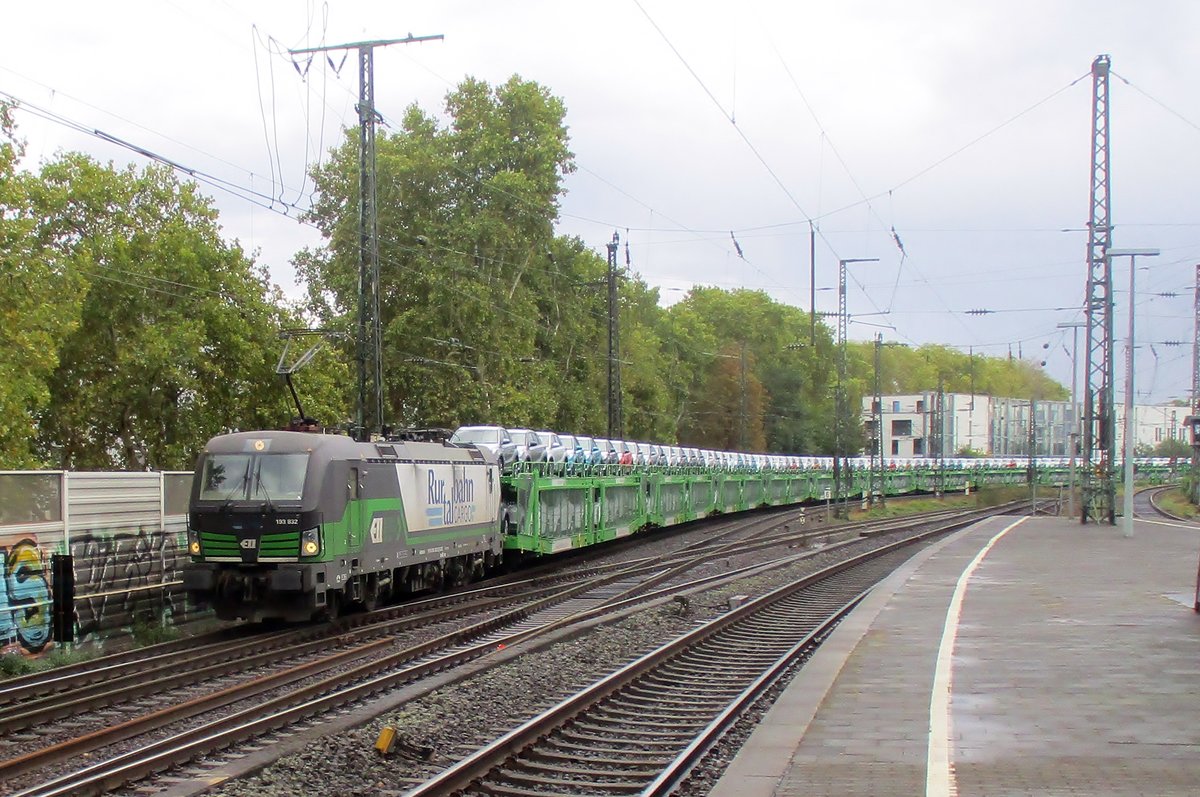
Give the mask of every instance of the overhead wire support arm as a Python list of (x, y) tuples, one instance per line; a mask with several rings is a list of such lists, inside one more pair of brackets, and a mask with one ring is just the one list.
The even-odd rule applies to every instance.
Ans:
[(370, 40), (309, 48), (288, 49), (289, 54), (298, 55), (341, 50), (371, 48), (396, 44), (404, 44), (438, 40), (444, 40), (444, 34), (420, 36), (414, 36), (410, 33), (404, 38)]

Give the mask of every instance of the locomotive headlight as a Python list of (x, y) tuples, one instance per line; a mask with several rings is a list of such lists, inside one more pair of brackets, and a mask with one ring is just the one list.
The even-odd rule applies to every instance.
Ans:
[(187, 533), (188, 539), (188, 549), (191, 555), (198, 556), (201, 554), (201, 545), (199, 536), (199, 532), (193, 529), (189, 528)]
[(319, 528), (314, 528), (302, 532), (300, 540), (301, 556), (316, 556), (320, 551), (320, 545)]

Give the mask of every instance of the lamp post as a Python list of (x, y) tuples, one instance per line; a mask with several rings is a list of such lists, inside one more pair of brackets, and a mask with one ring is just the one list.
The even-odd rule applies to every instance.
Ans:
[(1126, 347), (1126, 365), (1124, 410), (1125, 414), (1123, 427), (1124, 441), (1124, 486), (1123, 509), (1123, 537), (1130, 538), (1133, 534), (1133, 480), (1134, 440), (1135, 432), (1133, 420), (1134, 377), (1133, 372), (1134, 357), (1135, 261), (1137, 256), (1156, 256), (1160, 254), (1159, 249), (1109, 249), (1104, 253), (1111, 269), (1111, 258), (1126, 256), (1130, 258), (1129, 302), (1128, 337)]
[(835, 451), (834, 468), (835, 504), (839, 507), (836, 512), (839, 517), (844, 517), (847, 513), (841, 505), (843, 470), (848, 463), (844, 462), (843, 417), (845, 412), (844, 387), (847, 376), (847, 332), (848, 324), (847, 301), (847, 265), (851, 263), (870, 262), (878, 262), (879, 258), (848, 258), (839, 260), (838, 356), (837, 383), (837, 391), (835, 397)]
[(1069, 474), (1068, 515), (1073, 518), (1075, 513), (1075, 502), (1074, 493), (1076, 481), (1076, 453), (1080, 424), (1077, 390), (1077, 362), (1078, 330), (1087, 326), (1086, 321), (1057, 323), (1057, 329), (1073, 329), (1073, 343), (1071, 356), (1072, 368), (1071, 402), (1072, 412), (1072, 425), (1071, 430), (1068, 434), (1069, 458)]

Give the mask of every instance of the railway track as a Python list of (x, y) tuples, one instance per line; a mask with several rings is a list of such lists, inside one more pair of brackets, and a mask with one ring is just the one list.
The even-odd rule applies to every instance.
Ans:
[[(633, 576), (679, 559), (665, 574), (672, 577), (703, 561), (729, 553), (755, 551), (820, 533), (787, 528), (796, 513), (792, 512), (729, 524), (725, 531), (715, 528), (711, 536), (669, 557), (651, 557), (607, 564), (586, 564), (535, 578), (501, 579), (499, 584), (405, 604), (365, 615), (347, 617), (330, 626), (316, 626), (264, 634), (251, 634), (245, 629), (209, 635), (189, 645), (175, 643), (119, 654), (65, 668), (0, 683), (0, 733), (9, 733), (119, 703), (127, 713), (138, 708), (141, 697), (174, 694), (191, 685), (260, 667), (357, 646), (369, 653), (369, 642), (432, 623), (501, 608), (518, 602), (554, 594), (560, 586), (623, 569)], [(868, 532), (873, 528), (887, 528), (886, 522), (844, 526), (844, 532)], [(645, 589), (665, 579), (642, 582)]]
[[(12, 730), (115, 704), (136, 710), (137, 716), (91, 733), (70, 733), (65, 739), (0, 762), (0, 780), (8, 780), (65, 759), (275, 690), (293, 687), (276, 702), (293, 701), (298, 693), (294, 686), (374, 652), (394, 647), (393, 631), (492, 609), (493, 617), (382, 658), (317, 682), (332, 688), (337, 682), (372, 678), (395, 667), (418, 676), (425, 672), (418, 666), (438, 648), (446, 649), (436, 660), (439, 667), (489, 652), (489, 646), (553, 628), (563, 618), (627, 592), (640, 581), (661, 571), (674, 557), (660, 556), (613, 564), (588, 566), (541, 579), (521, 580), (400, 607), (375, 614), (405, 613), (399, 618), (375, 623), (332, 638), (313, 628), (258, 637), (242, 643), (217, 642), (206, 655), (227, 660), (205, 669), (193, 665), (205, 659), (199, 652), (174, 650), (141, 658), (122, 656), (119, 662), (107, 662), (36, 682), (25, 678), (14, 690), (46, 691), (52, 686), (60, 688), (57, 693), (18, 705), (10, 703), (0, 715), (0, 728)], [(143, 694), (172, 697), (180, 684), (224, 675), (306, 654), (311, 660), (161, 708), (140, 713), (145, 707), (134, 699)], [(726, 530), (705, 539), (705, 546), (720, 538), (768, 532), (790, 519), (792, 512), (723, 524)], [(254, 648), (257, 643), (270, 650), (237, 660), (229, 651), (234, 647)], [(192, 666), (181, 668), (176, 656), (189, 656)], [(689, 562), (703, 561), (707, 556), (685, 554)], [(175, 673), (156, 679), (151, 674), (171, 670)], [(519, 603), (516, 609), (501, 610), (504, 603)], [(95, 680), (107, 674), (111, 688)], [(494, 630), (507, 624), (512, 627), (498, 636)], [(113, 677), (122, 666), (127, 672), (121, 677)], [(260, 710), (269, 700), (248, 710)], [(296, 643), (282, 647), (282, 639)], [(373, 641), (359, 642), (369, 634)], [(706, 558), (721, 555), (714, 550)]]
[(1145, 488), (1134, 492), (1133, 511), (1135, 518), (1154, 519), (1166, 519), (1187, 523), (1194, 522), (1190, 519), (1176, 515), (1162, 508), (1158, 501), (1159, 496), (1165, 492), (1178, 489), (1178, 485), (1173, 485)]
[[(618, 565), (596, 566), (574, 585), (551, 584), (520, 595), (485, 596), (486, 589), (429, 601), (454, 600), (463, 605), (425, 610), (424, 622), (437, 611), (464, 616), (479, 608), (470, 601), (491, 601), (492, 616), (395, 653), (393, 639), (373, 625), (352, 630), (350, 636), (372, 634), (378, 637), (248, 681), (153, 711), (91, 733), (79, 735), (0, 763), (0, 778), (16, 785), (19, 794), (95, 794), (195, 757), (310, 718), (516, 644), (679, 590), (691, 589), (762, 570), (763, 564), (728, 570), (671, 588), (659, 587), (665, 581), (680, 578), (691, 567), (758, 547), (798, 544), (815, 536), (829, 537), (831, 529), (806, 530), (784, 529), (793, 514), (785, 512), (736, 524), (689, 550)], [(51, 775), (42, 784), (27, 776), (51, 769), (53, 764), (158, 729), (177, 727), (180, 721), (219, 709), (225, 716), (172, 733), (79, 771)], [(851, 536), (877, 534), (908, 520), (846, 525), (838, 532)], [(85, 703), (68, 689), (47, 710), (62, 716)], [(317, 638), (295, 643), (312, 653), (331, 642)], [(385, 621), (394, 624), (422, 622), (416, 616)], [(493, 589), (517, 590), (523, 582), (514, 581)], [(503, 601), (523, 601), (515, 608), (501, 609)], [(366, 662), (354, 663), (373, 652), (380, 653)], [(165, 687), (160, 682), (150, 691), (162, 693)], [(104, 695), (111, 705), (117, 692)], [(267, 635), (274, 641), (288, 634)]]
[[(536, 568), (522, 574), (492, 579), (486, 585), (410, 602), (369, 613), (346, 616), (333, 623), (269, 632), (246, 626), (111, 655), (44, 672), (0, 681), (0, 733), (7, 733), (72, 712), (135, 699), (166, 688), (175, 689), (218, 673), (228, 674), (258, 666), (274, 657), (281, 661), (325, 645), (336, 647), (343, 642), (396, 634), (430, 619), (451, 618), (456, 613), (446, 610), (457, 606), (464, 615), (520, 600), (553, 593), (557, 586), (597, 577), (642, 563), (649, 567), (665, 557), (644, 557), (626, 561)], [(683, 551), (704, 549), (772, 529), (792, 519), (793, 511), (736, 522), (726, 521), (711, 527), (711, 536)], [(62, 703), (62, 711), (50, 707)], [(50, 697), (69, 693), (69, 698)]]
[(941, 522), (908, 538), (854, 557), (759, 598), (668, 643), (585, 688), (408, 792), (407, 797), (431, 797), (458, 793), (498, 795), (667, 795), (754, 700), (833, 626), (875, 584), (911, 555), (911, 544), (970, 523), (980, 516)]

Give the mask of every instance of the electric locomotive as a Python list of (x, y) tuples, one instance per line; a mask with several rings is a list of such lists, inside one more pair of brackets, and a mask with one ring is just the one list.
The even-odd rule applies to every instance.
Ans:
[(476, 448), (429, 442), (357, 442), (346, 436), (290, 431), (262, 431), (222, 435), (209, 440), (198, 460), (189, 507), (188, 547), (192, 563), (184, 570), (184, 588), (194, 599), (213, 608), (220, 619), (303, 621), (357, 607), (369, 609), (392, 596), (469, 582), (498, 563), (503, 551), (504, 518), (499, 468), (493, 454)]

